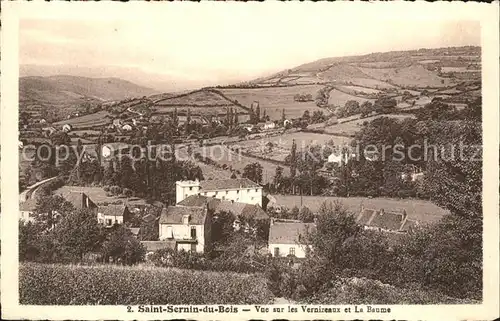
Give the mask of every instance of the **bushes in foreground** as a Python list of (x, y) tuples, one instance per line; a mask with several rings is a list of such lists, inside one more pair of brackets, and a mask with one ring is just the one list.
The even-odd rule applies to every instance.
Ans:
[(49, 265), (30, 263), (20, 264), (20, 286), (19, 291), (21, 304), (44, 305), (117, 305), (160, 304), (267, 304), (271, 302), (272, 294), (267, 290), (265, 278), (255, 274), (245, 275), (230, 273), (225, 273), (142, 267), (95, 266)]

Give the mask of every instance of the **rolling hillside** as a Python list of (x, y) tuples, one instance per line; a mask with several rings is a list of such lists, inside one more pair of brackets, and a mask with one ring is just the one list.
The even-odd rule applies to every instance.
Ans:
[(154, 90), (136, 85), (130, 82), (115, 78), (91, 78), (61, 75), (62, 76), (38, 77), (21, 77), (19, 81), (20, 111), (27, 111), (35, 118), (40, 116), (41, 109), (45, 108), (52, 112), (60, 117), (70, 114), (78, 109), (84, 103), (97, 104), (100, 102), (112, 100), (121, 100), (125, 98), (148, 96), (156, 93)]

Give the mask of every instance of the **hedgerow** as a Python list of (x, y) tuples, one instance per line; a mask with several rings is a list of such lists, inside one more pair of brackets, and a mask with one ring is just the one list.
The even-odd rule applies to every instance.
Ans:
[(165, 304), (267, 304), (271, 302), (273, 296), (267, 288), (265, 279), (260, 274), (243, 274), (171, 269), (152, 267), (92, 266), (60, 265), (50, 265), (31, 263), (20, 264), (20, 279), (19, 292), (21, 304), (42, 305), (112, 305)]

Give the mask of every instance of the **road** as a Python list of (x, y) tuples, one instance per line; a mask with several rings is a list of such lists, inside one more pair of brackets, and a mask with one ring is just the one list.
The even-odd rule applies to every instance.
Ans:
[(38, 182), (26, 188), (19, 196), (19, 201), (24, 203), (27, 199), (31, 199), (35, 197), (35, 192), (36, 194), (37, 189), (44, 185), (44, 184), (56, 179), (58, 177), (56, 176), (57, 177), (52, 177)]

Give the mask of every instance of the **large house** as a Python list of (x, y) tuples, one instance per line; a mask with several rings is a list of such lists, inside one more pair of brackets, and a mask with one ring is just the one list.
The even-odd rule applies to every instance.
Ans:
[(97, 211), (97, 215), (98, 223), (102, 224), (106, 227), (111, 227), (116, 224), (122, 224), (125, 222), (127, 222), (131, 214), (127, 206), (122, 204), (112, 205), (100, 206)]
[[(234, 216), (233, 227), (237, 230), (244, 228), (249, 231), (255, 228), (247, 223), (251, 221), (256, 223), (263, 220), (267, 221), (269, 218), (268, 214), (258, 205), (249, 204), (225, 200), (216, 199), (216, 198), (197, 195), (193, 195), (188, 197), (176, 205), (191, 207), (197, 207), (206, 206), (208, 210), (212, 212), (214, 219), (222, 212), (230, 213)], [(243, 225), (241, 224), (241, 220), (246, 220), (247, 224)]]
[(238, 179), (207, 180), (201, 181), (180, 181), (176, 182), (176, 203), (179, 203), (183, 200), (192, 195), (198, 195), (217, 198), (218, 199), (250, 204), (262, 206), (262, 186), (246, 178), (242, 178)]
[(419, 223), (415, 220), (409, 219), (407, 214), (405, 210), (399, 213), (397, 212), (387, 212), (383, 209), (379, 210), (369, 209), (365, 209), (363, 206), (361, 210), (356, 218), (356, 222), (361, 225), (366, 229), (388, 232), (404, 233), (411, 232)]
[(166, 241), (175, 242), (174, 250), (182, 250), (202, 253), (206, 251), (211, 239), (211, 211), (208, 210), (207, 206), (194, 207), (178, 206), (168, 206), (168, 208), (163, 208), (159, 221), (159, 237), (160, 241)]
[(315, 230), (315, 223), (289, 222), (280, 222), (272, 220), (270, 225), (268, 247), (269, 251), (273, 257), (285, 257), (289, 255), (299, 258), (305, 258), (307, 250), (307, 248), (311, 248), (311, 245), (305, 245), (305, 239), (306, 234)]

